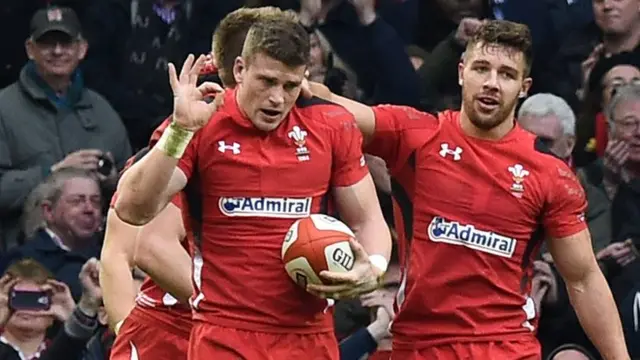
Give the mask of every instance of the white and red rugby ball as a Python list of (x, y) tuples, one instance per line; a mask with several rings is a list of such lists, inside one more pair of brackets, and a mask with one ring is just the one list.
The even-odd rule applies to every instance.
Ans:
[(308, 217), (298, 220), (291, 226), (284, 239), (281, 255), (287, 272), (291, 279), (303, 288), (308, 284), (326, 284), (319, 276), (321, 271), (344, 272), (350, 271), (354, 267), (355, 258), (348, 241), (356, 237), (349, 227), (340, 221), (330, 216), (321, 214), (313, 214)]

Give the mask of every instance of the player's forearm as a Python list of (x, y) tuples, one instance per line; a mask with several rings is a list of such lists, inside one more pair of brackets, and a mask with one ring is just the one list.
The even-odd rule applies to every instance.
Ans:
[(103, 294), (103, 300), (106, 311), (108, 315), (109, 326), (112, 330), (117, 323), (125, 319), (134, 307), (135, 303), (136, 292), (131, 269), (124, 255), (110, 254), (103, 252), (100, 275), (100, 284)]
[(127, 170), (121, 181), (118, 189), (119, 195), (115, 205), (115, 209), (119, 218), (130, 224), (142, 225), (147, 223), (169, 202), (171, 194), (166, 193), (168, 187), (177, 165), (178, 159), (169, 156), (154, 147), (144, 158)]
[(595, 268), (585, 275), (583, 279), (579, 281), (567, 283), (567, 288), (571, 302), (576, 311), (581, 324), (586, 333), (597, 348), (605, 360), (620, 360), (629, 358), (617, 309), (610, 290), (604, 277), (599, 269)]
[[(388, 227), (381, 214), (378, 216), (373, 214), (362, 223), (351, 225), (357, 239), (362, 245), (371, 259), (371, 256), (377, 257), (382, 256), (387, 265), (390, 257), (392, 247), (391, 236)], [(378, 263), (373, 263), (379, 267), (383, 267)], [(386, 270), (386, 265), (385, 268), (380, 270)]]
[(154, 280), (158, 286), (169, 293), (181, 302), (187, 302), (193, 292), (193, 288), (191, 280), (191, 258), (178, 241), (163, 241), (161, 245), (153, 241), (149, 241), (149, 247), (145, 249), (139, 249), (139, 254), (136, 260), (137, 265)]

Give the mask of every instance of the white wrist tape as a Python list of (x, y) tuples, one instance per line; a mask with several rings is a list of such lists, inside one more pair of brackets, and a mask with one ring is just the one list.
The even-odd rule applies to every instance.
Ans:
[(117, 336), (118, 334), (120, 329), (124, 322), (124, 320), (122, 320), (117, 323), (116, 324), (114, 327), (114, 332)]
[(369, 259), (372, 265), (376, 267), (383, 272), (383, 273), (387, 271), (388, 266), (388, 262), (384, 256), (379, 254), (369, 255)]
[(176, 159), (180, 159), (184, 153), (194, 134), (193, 131), (186, 130), (180, 127), (176, 123), (172, 122), (164, 131), (156, 146), (156, 147), (167, 155)]

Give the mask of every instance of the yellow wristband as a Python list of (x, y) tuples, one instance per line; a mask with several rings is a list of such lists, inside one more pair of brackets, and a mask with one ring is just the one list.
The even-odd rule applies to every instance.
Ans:
[(193, 132), (182, 128), (173, 121), (164, 131), (156, 146), (160, 150), (166, 154), (166, 155), (176, 159), (180, 159), (184, 153), (195, 132)]
[(124, 322), (124, 320), (122, 320), (117, 323), (116, 324), (114, 327), (114, 332), (117, 336), (118, 334), (120, 329)]

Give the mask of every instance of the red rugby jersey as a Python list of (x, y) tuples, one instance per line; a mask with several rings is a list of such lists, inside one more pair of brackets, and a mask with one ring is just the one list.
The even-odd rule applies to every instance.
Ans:
[(403, 220), (407, 231), (407, 263), (397, 301), (400, 309), (392, 325), (395, 348), (408, 349), (464, 341), (486, 341), (503, 340), (534, 341), (535, 310), (529, 294), (533, 261), (544, 235), (556, 238), (566, 237), (586, 229), (584, 214), (586, 203), (582, 187), (566, 163), (543, 151), (535, 136), (516, 126), (503, 139), (492, 141), (470, 137), (462, 131), (458, 112), (449, 111), (434, 115), (423, 113), (411, 108), (395, 106), (373, 107), (376, 119), (375, 136), (366, 151), (386, 160), (392, 176), (404, 175), (401, 191), (406, 196), (401, 202), (405, 208)]
[(227, 91), (224, 103), (205, 127), (196, 133), (178, 165), (190, 181), (185, 191), (198, 194), (188, 198), (191, 215), (200, 212), (201, 229), (196, 231), (194, 270), (196, 293), (192, 301), (195, 318), (223, 326), (257, 331), (306, 333), (332, 331), (332, 315), (324, 311), (327, 303), (303, 290), (288, 277), (281, 259), (281, 246), (287, 230), (296, 219), (327, 211), (328, 196), (332, 188), (350, 186), (362, 180), (368, 172), (361, 149), (362, 139), (352, 115), (339, 106), (316, 99), (299, 101), (278, 128), (268, 133), (258, 130), (238, 108), (234, 91)]

